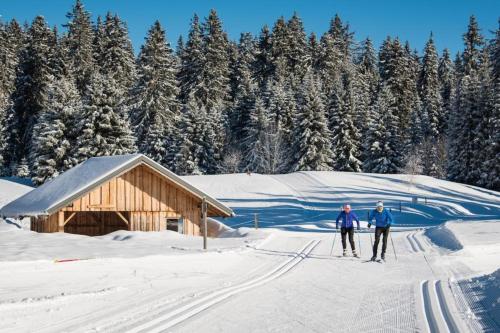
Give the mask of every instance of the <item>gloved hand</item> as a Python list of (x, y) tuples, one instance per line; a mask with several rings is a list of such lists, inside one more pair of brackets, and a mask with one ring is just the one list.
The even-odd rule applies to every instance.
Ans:
[(386, 226), (387, 227), (391, 227), (391, 223), (387, 223)]
[(368, 225), (368, 228), (371, 228), (371, 223), (369, 221)]

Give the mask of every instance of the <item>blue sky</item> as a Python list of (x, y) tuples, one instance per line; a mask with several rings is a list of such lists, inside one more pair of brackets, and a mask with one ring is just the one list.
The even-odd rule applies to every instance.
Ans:
[[(327, 29), (331, 18), (338, 12), (344, 21), (349, 22), (358, 41), (370, 35), (377, 47), (388, 34), (399, 37), (403, 40), (409, 40), (412, 46), (421, 52), (430, 32), (433, 31), (439, 52), (446, 46), (454, 53), (463, 48), (461, 37), (467, 26), (468, 18), (472, 13), (477, 16), (482, 32), (491, 38), (489, 31), (497, 29), (500, 12), (500, 0), (421, 0), (417, 1), (403, 0), (307, 0), (213, 0), (165, 0), (126, 0), (84, 0), (84, 5), (92, 13), (94, 18), (109, 11), (117, 13), (127, 22), (131, 39), (137, 52), (149, 28), (158, 18), (166, 30), (170, 42), (174, 45), (179, 35), (186, 35), (193, 13), (197, 13), (200, 17), (206, 17), (210, 8), (216, 8), (231, 39), (238, 39), (240, 32), (250, 32), (257, 34), (265, 23), (271, 26), (278, 17), (282, 15), (288, 18), (296, 11), (303, 20), (307, 32), (316, 32), (319, 36)], [(48, 1), (36, 0), (0, 0), (0, 18), (5, 21), (15, 18), (22, 22), (31, 20), (38, 14), (43, 15), (51, 25), (61, 26), (66, 20), (65, 14), (72, 6), (74, 0), (52, 0)]]

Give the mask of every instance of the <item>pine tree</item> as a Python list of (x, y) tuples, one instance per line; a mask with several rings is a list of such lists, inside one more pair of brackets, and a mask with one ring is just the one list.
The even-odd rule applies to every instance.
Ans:
[(422, 66), (419, 79), (419, 84), (420, 96), (422, 104), (422, 111), (426, 116), (428, 123), (424, 124), (425, 136), (428, 137), (438, 138), (441, 134), (439, 130), (441, 115), (441, 97), (439, 91), (439, 86), (438, 69), (439, 63), (437, 53), (435, 48), (432, 33), (425, 47)]
[(376, 98), (379, 84), (379, 75), (377, 67), (377, 61), (374, 49), (371, 40), (368, 38), (363, 41), (361, 52), (357, 61), (354, 71), (355, 78), (352, 81), (352, 86), (354, 97), (354, 108), (355, 112), (353, 120), (355, 128), (359, 130), (362, 137), (365, 137), (368, 129), (368, 125), (370, 121), (370, 110)]
[(364, 170), (368, 172), (379, 173), (397, 173), (401, 168), (403, 164), (401, 150), (399, 146), (401, 144), (398, 129), (398, 120), (395, 114), (397, 111), (396, 100), (392, 95), (391, 90), (388, 86), (383, 85), (380, 91), (377, 99), (372, 109), (372, 119), (368, 133), (367, 143), (368, 147), (368, 153), (364, 162)]
[(89, 78), (94, 67), (93, 43), (94, 35), (90, 13), (86, 11), (81, 0), (76, 0), (76, 1), (71, 11), (67, 13), (68, 22), (65, 26), (67, 29), (67, 33), (62, 43), (68, 48), (69, 54), (70, 64), (75, 74), (77, 85), (81, 95), (83, 95), (88, 84)]
[(294, 125), (297, 109), (296, 100), (293, 89), (287, 84), (285, 79), (277, 77), (267, 82), (264, 93), (269, 117), (270, 125), (279, 133), (280, 137), (286, 147), (291, 147), (294, 135)]
[(101, 74), (113, 78), (116, 83), (118, 88), (117, 93), (125, 95), (132, 86), (136, 78), (135, 59), (131, 42), (128, 35), (126, 24), (116, 15), (108, 13), (103, 24), (100, 27), (98, 22), (96, 34), (95, 49), (97, 53), (94, 57), (97, 61)]
[(52, 74), (51, 64), (55, 48), (54, 34), (47, 25), (43, 17), (37, 15), (28, 31), (28, 38), (26, 46), (21, 52), (18, 73), (15, 83), (15, 89), (12, 96), (13, 105), (8, 112), (6, 122), (7, 146), (4, 152), (5, 164), (15, 170), (22, 158), (27, 158), (29, 152), (31, 148), (33, 130), (42, 109), (48, 107), (48, 83)]
[(0, 21), (0, 109), (0, 175), (9, 175), (8, 165), (4, 160), (4, 155), (7, 145), (8, 133), (6, 128), (9, 110), (12, 106), (12, 101), (11, 96), (15, 88), (16, 71), (19, 61), (20, 50), (24, 43), (24, 33), (18, 23), (13, 19), (10, 23), (6, 24)]
[(341, 80), (334, 87), (331, 94), (328, 109), (330, 128), (332, 135), (333, 159), (333, 166), (336, 171), (341, 171), (361, 172), (361, 163), (359, 159), (360, 151), (359, 136), (358, 131), (354, 125), (353, 118), (355, 117), (354, 100), (352, 82), (352, 78), (350, 73), (343, 73)]
[(203, 45), (204, 59), (202, 75), (200, 86), (196, 88), (195, 97), (204, 105), (209, 113), (217, 113), (221, 114), (225, 108), (229, 95), (228, 85), (229, 81), (228, 40), (226, 34), (222, 29), (222, 23), (218, 17), (215, 10), (211, 10), (208, 17), (202, 26), (203, 34)]
[(311, 64), (311, 59), (308, 50), (307, 39), (302, 20), (299, 17), (296, 12), (287, 23), (286, 29), (287, 37), (287, 61), (289, 72), (299, 83), (303, 77)]
[(440, 89), (441, 101), (441, 112), (439, 120), (438, 132), (444, 135), (447, 133), (447, 127), (453, 103), (452, 99), (453, 97), (455, 86), (455, 76), (453, 64), (450, 57), (449, 51), (445, 49), (439, 63), (438, 72), (438, 76)]
[(249, 122), (246, 132), (246, 136), (244, 139), (246, 149), (245, 150), (244, 161), (245, 165), (244, 170), (263, 173), (267, 171), (266, 164), (267, 164), (266, 157), (265, 137), (266, 137), (269, 126), (268, 119), (262, 100), (256, 96), (253, 106), (250, 111)]
[(475, 161), (477, 152), (475, 150), (478, 146), (476, 140), (476, 131), (481, 114), (481, 100), (480, 102), (481, 88), (480, 70), (481, 64), (481, 51), (484, 41), (474, 16), (471, 16), (469, 23), (468, 30), (463, 36), (465, 48), (461, 60), (456, 62), (456, 68), (459, 75), (456, 92), (454, 109), (451, 116), (449, 133), (448, 138), (448, 157), (447, 177), (452, 180), (472, 184), (476, 184), (479, 180), (479, 172)]
[(259, 36), (257, 45), (258, 43), (257, 51), (255, 57), (255, 76), (261, 90), (266, 82), (267, 83), (273, 73), (271, 54), (272, 50), (271, 34), (267, 25), (265, 25), (262, 29)]
[(198, 157), (199, 149), (198, 142), (199, 144), (199, 135), (202, 124), (202, 119), (199, 117), (200, 113), (206, 114), (205, 110), (203, 109), (198, 112), (198, 107), (194, 102), (192, 98), (183, 106), (180, 130), (182, 134), (177, 143), (178, 150), (174, 160), (174, 164), (173, 168), (177, 174), (184, 175), (201, 174), (199, 167)]
[(301, 89), (301, 105), (297, 116), (294, 133), (293, 156), (293, 164), (291, 168), (292, 171), (306, 171), (310, 170), (323, 171), (332, 170), (332, 165), (331, 134), (328, 128), (320, 93), (321, 88), (317, 79), (311, 73), (307, 73)]
[(133, 92), (133, 102), (130, 115), (132, 127), (137, 139), (139, 151), (159, 162), (168, 166), (172, 166), (174, 141), (173, 137), (176, 131), (176, 125), (179, 114), (179, 104), (177, 100), (178, 91), (176, 75), (176, 62), (171, 48), (166, 38), (165, 32), (157, 20), (149, 31), (144, 45), (138, 57), (137, 65), (138, 79)]
[(39, 185), (63, 172), (73, 165), (71, 150), (75, 143), (74, 136), (74, 124), (78, 113), (81, 109), (81, 103), (79, 94), (71, 76), (58, 78), (53, 77), (49, 86), (49, 98), (50, 108), (46, 109), (41, 112), (40, 118), (33, 130), (33, 142), (30, 155), (30, 159), (33, 161), (32, 174), (32, 179), (33, 183)]
[(180, 85), (180, 100), (185, 103), (186, 103), (190, 94), (196, 94), (195, 88), (200, 85), (202, 78), (202, 72), (205, 60), (203, 49), (203, 44), (201, 28), (198, 16), (195, 14), (192, 20), (187, 43), (186, 43), (180, 56), (180, 69), (178, 74)]
[(85, 97), (83, 110), (77, 125), (78, 131), (81, 133), (75, 146), (75, 158), (78, 163), (95, 156), (105, 156), (131, 153), (136, 152), (135, 141), (126, 116), (122, 110), (123, 97), (119, 92), (120, 86), (113, 78), (99, 73), (94, 73), (91, 77), (90, 83), (87, 94)]
[(349, 25), (343, 23), (338, 15), (331, 21), (329, 31), (322, 36), (320, 41), (322, 50), (321, 61), (321, 77), (323, 84), (325, 95), (328, 96), (335, 83), (339, 78), (340, 74), (346, 66), (346, 62), (350, 61), (350, 52), (352, 45), (353, 34), (349, 30)]

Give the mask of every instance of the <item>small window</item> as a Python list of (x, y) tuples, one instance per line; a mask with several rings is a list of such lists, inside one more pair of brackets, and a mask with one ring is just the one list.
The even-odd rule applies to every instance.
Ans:
[(176, 219), (172, 219), (168, 218), (166, 224), (166, 229), (169, 230), (174, 231), (179, 233), (183, 233), (183, 220), (182, 218)]

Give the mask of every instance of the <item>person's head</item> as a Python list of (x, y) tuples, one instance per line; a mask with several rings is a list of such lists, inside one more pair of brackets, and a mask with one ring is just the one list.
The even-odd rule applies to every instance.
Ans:
[(383, 202), (382, 201), (378, 201), (376, 205), (376, 208), (378, 212), (382, 212), (384, 208)]
[(350, 204), (344, 204), (343, 208), (346, 213), (350, 212), (351, 211), (351, 207)]

